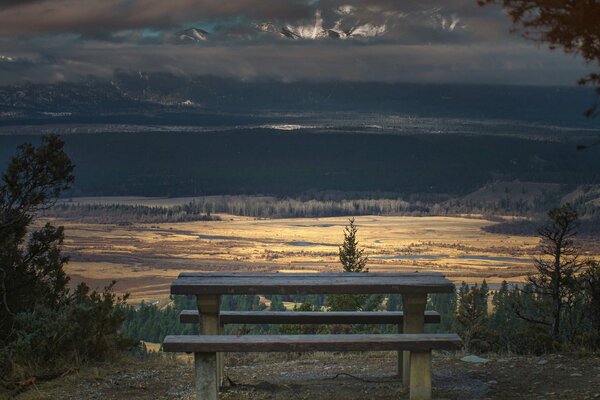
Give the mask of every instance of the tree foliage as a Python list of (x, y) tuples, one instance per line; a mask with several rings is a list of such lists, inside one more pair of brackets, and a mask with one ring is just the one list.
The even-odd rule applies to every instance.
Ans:
[[(580, 55), (587, 64), (595, 64), (600, 67), (600, 16), (600, 3), (596, 0), (478, 0), (479, 5), (494, 4), (500, 4), (511, 18), (513, 22), (513, 31), (521, 30), (523, 36), (539, 43), (547, 43), (550, 49), (562, 48), (565, 53)], [(579, 85), (594, 85), (597, 96), (600, 97), (600, 72), (593, 72), (578, 80)], [(597, 102), (585, 111), (586, 117), (594, 117), (598, 115), (599, 103)], [(600, 139), (588, 144), (578, 144), (576, 149), (581, 150), (600, 144)]]
[(581, 276), (582, 284), (582, 288), (588, 300), (586, 312), (591, 317), (591, 325), (596, 332), (600, 337), (600, 262), (593, 260), (587, 261), (585, 270)]
[(536, 292), (551, 304), (550, 309), (544, 308), (545, 312), (536, 312), (537, 317), (520, 308), (516, 309), (521, 317), (531, 322), (550, 326), (552, 335), (555, 340), (559, 340), (561, 333), (561, 324), (564, 308), (573, 306), (578, 286), (578, 280), (577, 275), (583, 265), (579, 260), (580, 249), (575, 245), (574, 238), (577, 234), (578, 220), (577, 212), (568, 204), (561, 207), (551, 209), (548, 213), (548, 223), (539, 229), (538, 233), (541, 240), (540, 247), (543, 256), (534, 259), (536, 271), (528, 276), (528, 281)]
[(485, 342), (485, 338), (487, 331), (488, 308), (487, 310), (488, 294), (487, 284), (484, 281), (481, 286), (475, 285), (471, 287), (463, 283), (459, 291), (459, 305), (456, 312), (456, 319), (455, 321), (456, 329), (463, 339), (466, 350), (483, 350), (489, 347)]
[(365, 267), (369, 258), (364, 255), (364, 249), (360, 248), (356, 236), (358, 229), (354, 223), (356, 219), (352, 218), (349, 221), (349, 225), (345, 227), (344, 234), (344, 240), (342, 246), (339, 247), (339, 258), (343, 268), (344, 272), (368, 272), (368, 268)]
[(37, 148), (30, 144), (19, 146), (19, 154), (12, 159), (2, 177), (0, 193), (0, 341), (7, 340), (14, 328), (15, 317), (21, 312), (32, 310), (38, 305), (55, 306), (65, 297), (68, 280), (62, 266), (69, 260), (60, 254), (60, 247), (65, 236), (62, 227), (57, 228), (48, 223), (40, 229), (32, 232), (28, 238), (28, 229), (36, 212), (51, 205), (62, 190), (67, 189), (74, 179), (72, 172), (74, 167), (63, 150), (63, 143), (57, 136), (43, 137), (41, 146)]
[(48, 223), (36, 229), (33, 224), (36, 213), (51, 206), (62, 191), (68, 188), (73, 181), (73, 166), (63, 149), (63, 142), (56, 136), (46, 136), (38, 147), (28, 144), (20, 146), (17, 154), (10, 162), (0, 185), (0, 384), (9, 385), (15, 380), (32, 376), (47, 375), (56, 370), (73, 369), (79, 362), (103, 357), (126, 342), (116, 333), (124, 317), (121, 307), (126, 299), (115, 296), (112, 283), (101, 292), (92, 290), (82, 282), (72, 291), (68, 288), (69, 278), (63, 268), (68, 260), (60, 251), (64, 238), (64, 229)]
[[(511, 18), (514, 25), (514, 30), (520, 29), (524, 37), (539, 42), (548, 44), (551, 49), (561, 48), (567, 53), (580, 55), (588, 63), (595, 63), (600, 67), (600, 7), (600, 3), (594, 0), (478, 0), (479, 5), (492, 4), (501, 5)], [(581, 84), (589, 84), (600, 85), (600, 74), (592, 73), (580, 80)], [(600, 94), (600, 88), (596, 89)]]

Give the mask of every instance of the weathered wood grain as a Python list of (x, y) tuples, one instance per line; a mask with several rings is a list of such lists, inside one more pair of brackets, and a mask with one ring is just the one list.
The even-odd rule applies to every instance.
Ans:
[[(221, 311), (220, 316), (220, 325), (237, 324), (396, 324), (402, 324), (404, 319), (404, 312), (310, 312), (288, 311)], [(197, 310), (183, 310), (180, 314), (180, 323), (199, 323), (199, 314)], [(440, 314), (434, 311), (426, 311), (424, 317), (424, 322), (429, 324), (440, 323), (441, 319)]]
[(163, 352), (186, 352), (190, 353), (203, 352), (297, 352), (320, 351), (379, 351), (400, 350), (419, 351), (448, 349), (459, 349), (463, 343), (457, 334), (350, 334), (346, 335), (246, 335), (242, 336), (222, 335), (189, 335), (167, 336), (163, 343)]
[(192, 294), (196, 295), (205, 294), (334, 294), (338, 293), (357, 294), (398, 293), (451, 293), (454, 289), (454, 284), (439, 273), (334, 273), (312, 274), (271, 273), (267, 274), (259, 273), (183, 273), (171, 284), (171, 294)]

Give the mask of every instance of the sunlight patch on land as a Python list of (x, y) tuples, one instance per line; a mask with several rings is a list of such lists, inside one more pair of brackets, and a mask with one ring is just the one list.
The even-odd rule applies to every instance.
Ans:
[[(338, 258), (338, 247), (343, 239), (343, 228), (349, 222), (346, 217), (290, 219), (253, 219), (222, 214), (223, 220), (156, 224), (135, 224), (128, 226), (90, 224), (70, 221), (55, 221), (65, 226), (66, 238), (65, 243), (66, 251), (72, 258), (66, 270), (77, 281), (85, 280), (101, 286), (114, 279), (118, 281), (117, 290), (130, 292), (132, 301), (159, 299), (168, 296), (169, 284), (181, 271), (324, 272), (341, 270)], [(483, 278), (499, 282), (504, 279), (514, 282), (522, 281), (532, 267), (532, 257), (536, 255), (539, 238), (535, 237), (502, 235), (485, 232), (480, 228), (495, 223), (476, 216), (448, 217), (360, 216), (356, 219), (359, 244), (370, 258), (368, 266), (371, 272), (418, 271), (440, 271), (459, 284), (462, 280), (479, 283)]]

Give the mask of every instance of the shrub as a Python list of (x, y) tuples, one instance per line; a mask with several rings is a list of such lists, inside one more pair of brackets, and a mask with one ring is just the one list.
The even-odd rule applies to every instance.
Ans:
[(57, 307), (42, 306), (30, 311), (20, 313), (16, 316), (12, 341), (0, 351), (0, 363), (3, 367), (4, 384), (9, 386), (11, 382), (25, 379), (32, 376), (41, 377), (51, 377), (72, 370), (87, 361), (104, 359), (113, 355), (116, 351), (135, 346), (136, 342), (123, 337), (116, 332), (124, 317), (123, 307), (126, 297), (116, 297), (113, 290), (114, 283), (104, 288), (103, 292), (92, 291), (88, 286), (82, 283)]

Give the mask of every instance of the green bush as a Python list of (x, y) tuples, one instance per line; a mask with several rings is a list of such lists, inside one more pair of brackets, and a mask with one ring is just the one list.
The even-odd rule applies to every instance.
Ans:
[(4, 384), (34, 376), (40, 377), (51, 376), (76, 368), (86, 361), (105, 359), (117, 351), (135, 346), (137, 342), (122, 336), (116, 332), (124, 317), (123, 307), (125, 298), (115, 297), (112, 284), (104, 288), (103, 292), (92, 291), (88, 286), (82, 283), (59, 305), (55, 307), (42, 306), (28, 312), (22, 312), (16, 316), (12, 341), (0, 351), (0, 363), (3, 367)]
[(515, 332), (513, 339), (513, 352), (518, 354), (541, 355), (556, 352), (561, 349), (561, 344), (555, 340), (553, 338), (547, 328), (534, 324), (529, 324)]

